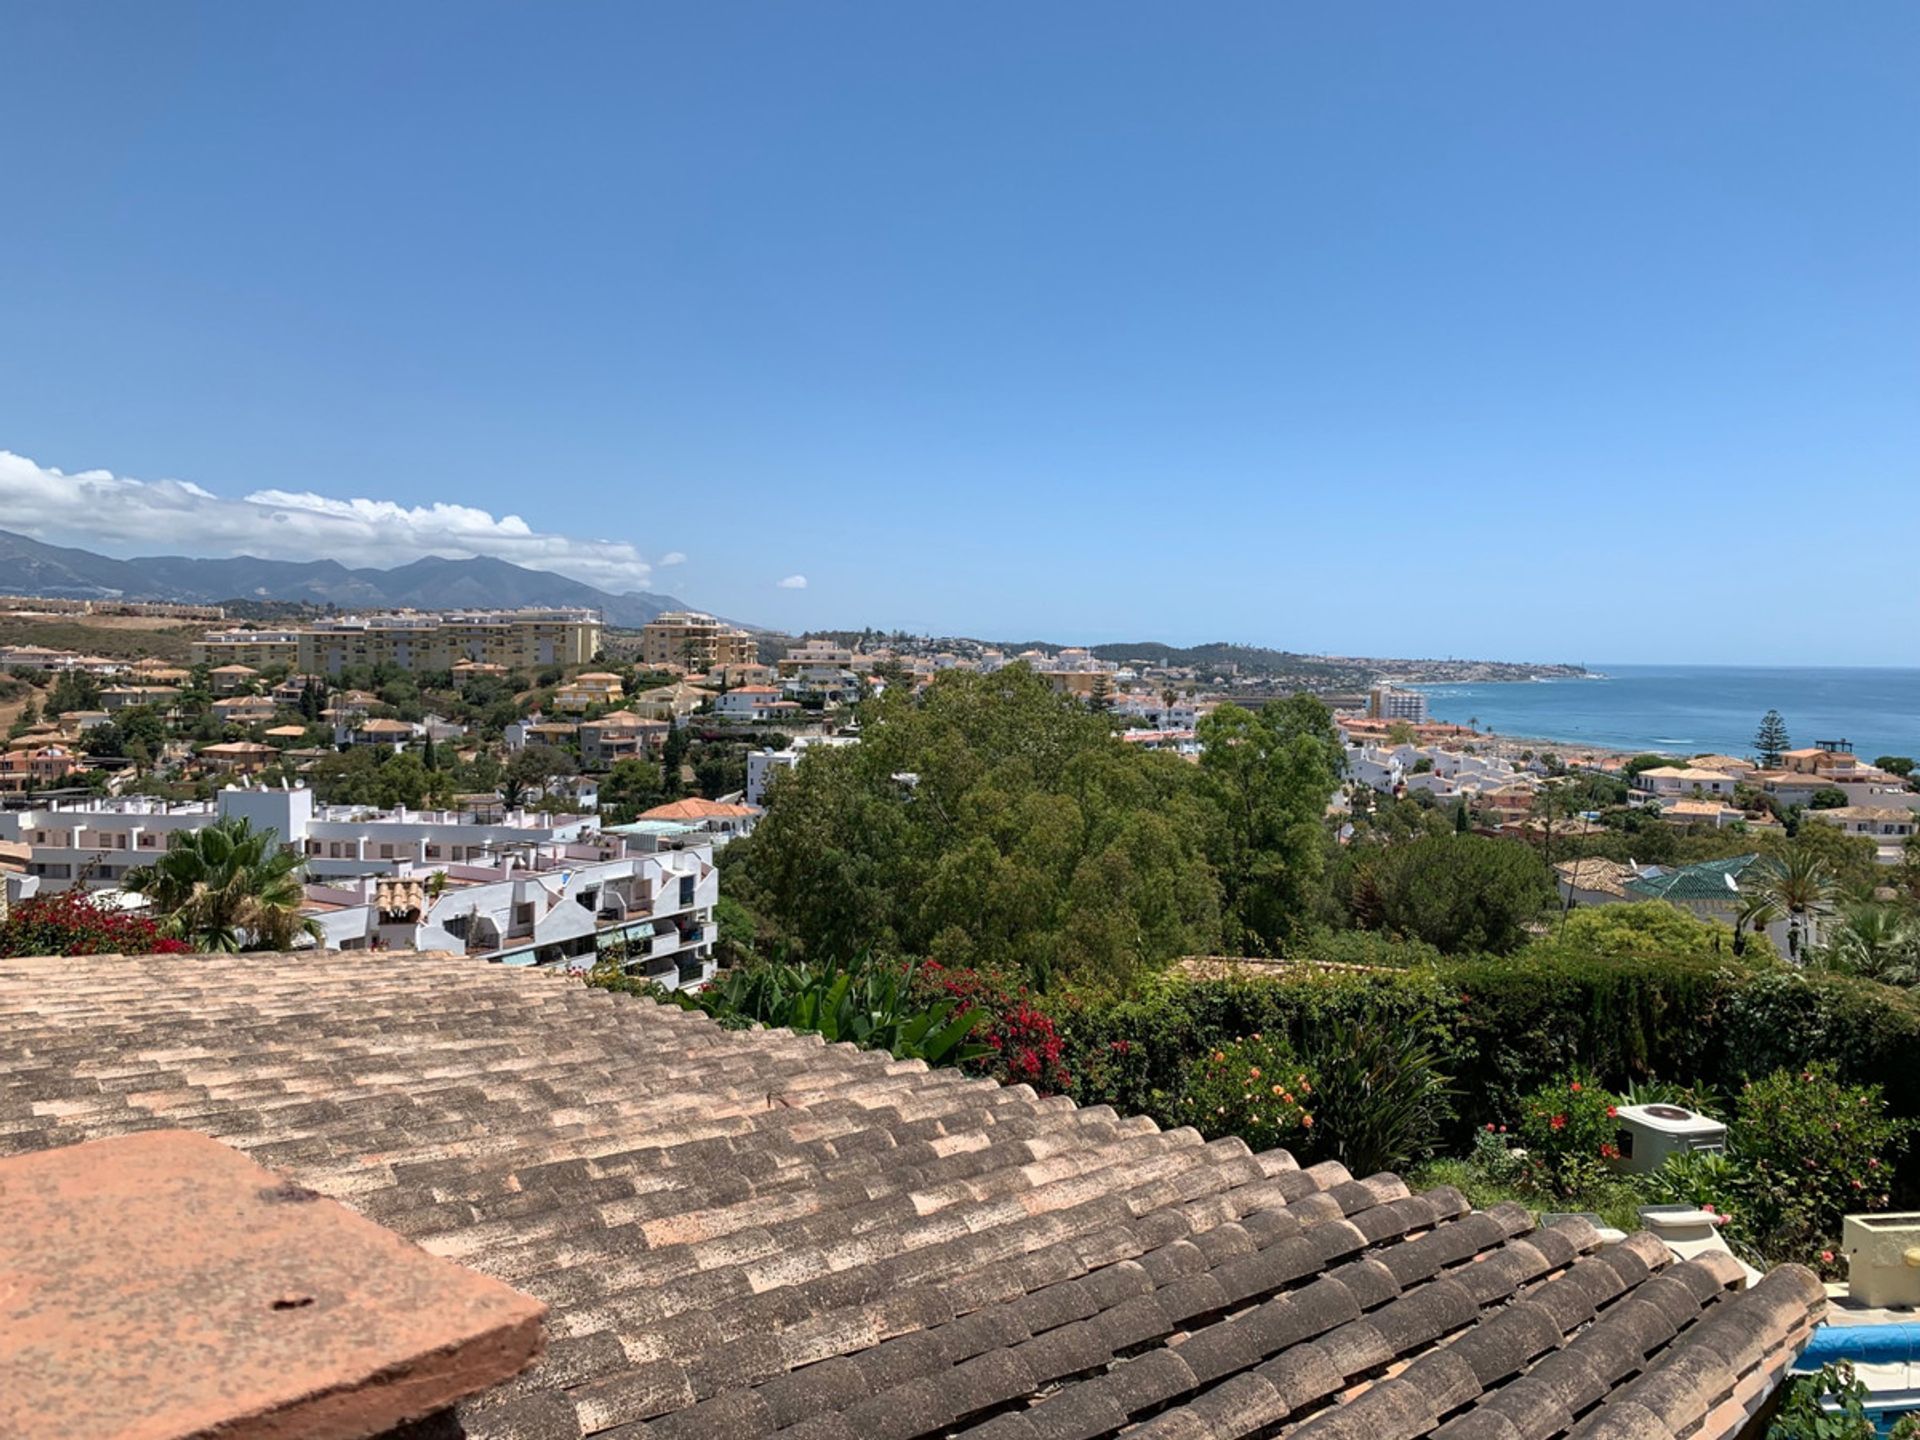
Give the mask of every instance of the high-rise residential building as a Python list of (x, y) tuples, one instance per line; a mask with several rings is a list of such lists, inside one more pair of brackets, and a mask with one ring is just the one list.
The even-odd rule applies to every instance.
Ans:
[(338, 617), (283, 631), (233, 630), (209, 633), (193, 646), (194, 661), (222, 665), (285, 666), (316, 675), (339, 674), (343, 669), (387, 664), (409, 671), (449, 671), (462, 662), (523, 670), (588, 663), (601, 648), (603, 625), (598, 612), (589, 609), (563, 608), (430, 613), (414, 612)]
[(1427, 698), (1424, 692), (1383, 685), (1374, 687), (1370, 693), (1367, 713), (1372, 718), (1423, 724), (1428, 718)]
[(194, 663), (220, 667), (243, 665), (257, 670), (274, 666), (294, 666), (299, 656), (299, 633), (294, 630), (260, 630), (234, 629), (223, 631), (209, 631), (192, 645), (191, 653)]
[(641, 662), (651, 666), (673, 665), (704, 672), (717, 666), (756, 663), (759, 650), (754, 635), (702, 612), (664, 612), (642, 628)]

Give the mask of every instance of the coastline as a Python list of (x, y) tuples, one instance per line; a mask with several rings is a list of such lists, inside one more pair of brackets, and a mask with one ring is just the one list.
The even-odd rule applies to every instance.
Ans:
[(1780, 712), (1794, 743), (1853, 751), (1869, 759), (1879, 755), (1920, 755), (1920, 669), (1909, 667), (1750, 667), (1610, 664), (1596, 668), (1591, 685), (1551, 680), (1468, 685), (1428, 682), (1416, 687), (1428, 696), (1428, 712), (1436, 722), (1493, 727), (1498, 738), (1569, 753), (1697, 755), (1750, 753), (1755, 727), (1768, 711)]

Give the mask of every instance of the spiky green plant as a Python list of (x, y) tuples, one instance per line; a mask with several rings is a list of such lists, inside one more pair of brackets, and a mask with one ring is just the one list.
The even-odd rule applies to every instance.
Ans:
[(163, 932), (203, 951), (287, 950), (300, 938), (321, 938), (319, 923), (302, 913), (301, 857), (277, 846), (277, 831), (254, 829), (250, 822), (235, 817), (195, 830), (175, 832), (169, 849), (149, 865), (134, 868), (123, 878), (123, 888), (144, 895), (161, 915)]

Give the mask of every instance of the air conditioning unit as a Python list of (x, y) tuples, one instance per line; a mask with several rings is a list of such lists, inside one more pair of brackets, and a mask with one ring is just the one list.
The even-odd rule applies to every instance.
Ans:
[(1695, 1152), (1725, 1153), (1727, 1130), (1725, 1124), (1674, 1104), (1621, 1105), (1616, 1112), (1617, 1129), (1616, 1142), (1620, 1153), (1616, 1168), (1629, 1173), (1651, 1173), (1660, 1169), (1673, 1155)]
[(1855, 1303), (1873, 1307), (1920, 1307), (1920, 1212), (1844, 1216), (1842, 1242), (1848, 1265), (1850, 1296)]

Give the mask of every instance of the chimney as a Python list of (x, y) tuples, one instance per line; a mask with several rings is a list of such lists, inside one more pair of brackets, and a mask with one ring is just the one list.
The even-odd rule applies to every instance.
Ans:
[(342, 1205), (264, 1169), (215, 1140), (189, 1131), (150, 1131), (0, 1160), (0, 1277), (0, 1433), (17, 1440), (109, 1435), (130, 1440), (177, 1440), (217, 1434), (224, 1440), (367, 1440), (436, 1415), (525, 1369), (542, 1352), (545, 1306), (491, 1279), (429, 1254)]

